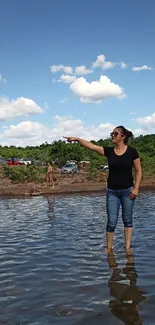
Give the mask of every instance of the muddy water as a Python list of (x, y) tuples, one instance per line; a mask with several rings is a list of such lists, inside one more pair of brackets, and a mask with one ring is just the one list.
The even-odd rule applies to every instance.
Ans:
[(104, 252), (105, 246), (105, 228), (106, 224), (105, 201), (105, 195), (94, 195), (59, 197), (37, 197), (29, 199), (0, 199), (0, 311), (0, 324), (16, 325), (14, 324), (53, 325), (59, 324), (72, 325), (129, 324), (144, 324), (148, 325), (155, 324), (155, 196), (153, 192), (142, 193), (135, 205), (134, 220), (134, 233), (133, 240), (134, 258), (130, 257), (127, 259), (124, 252), (124, 242), (122, 221), (120, 217), (116, 232), (114, 256), (107, 258)]

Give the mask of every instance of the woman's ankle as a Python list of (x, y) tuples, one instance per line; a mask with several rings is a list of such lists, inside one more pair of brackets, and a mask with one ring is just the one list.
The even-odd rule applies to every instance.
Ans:
[(112, 247), (108, 247), (107, 249), (106, 247), (106, 254), (112, 254), (113, 252)]
[(125, 250), (127, 255), (133, 255), (133, 251), (130, 247), (126, 247)]

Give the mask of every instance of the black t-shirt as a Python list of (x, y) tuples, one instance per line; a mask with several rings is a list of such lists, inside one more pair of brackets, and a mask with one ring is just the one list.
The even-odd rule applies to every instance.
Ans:
[(133, 174), (132, 176), (133, 161), (139, 157), (138, 153), (136, 149), (132, 147), (127, 147), (127, 149), (124, 154), (120, 155), (115, 154), (114, 149), (113, 147), (104, 147), (104, 154), (107, 158), (108, 159), (109, 173), (108, 178), (107, 185), (109, 189), (125, 189), (130, 187), (133, 186)]

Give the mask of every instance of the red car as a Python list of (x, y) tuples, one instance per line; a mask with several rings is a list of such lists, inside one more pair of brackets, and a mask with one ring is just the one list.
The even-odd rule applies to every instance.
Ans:
[(15, 158), (13, 159), (11, 158), (7, 160), (7, 162), (8, 166), (13, 165), (25, 165), (24, 162), (22, 162), (19, 160)]

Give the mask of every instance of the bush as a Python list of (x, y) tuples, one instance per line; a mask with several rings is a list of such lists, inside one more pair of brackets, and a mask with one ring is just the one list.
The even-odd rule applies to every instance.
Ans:
[(17, 182), (32, 182), (34, 181), (41, 182), (43, 178), (43, 174), (45, 174), (47, 168), (28, 165), (26, 166), (4, 166), (4, 172), (5, 176), (9, 177), (12, 181)]
[(150, 175), (154, 176), (155, 174), (155, 161), (154, 157), (144, 157), (146, 158), (142, 159), (142, 165), (144, 177), (145, 175), (148, 176), (152, 176)]
[(94, 164), (90, 164), (90, 165), (87, 169), (87, 176), (88, 180), (91, 180), (98, 177), (100, 173), (96, 168)]

